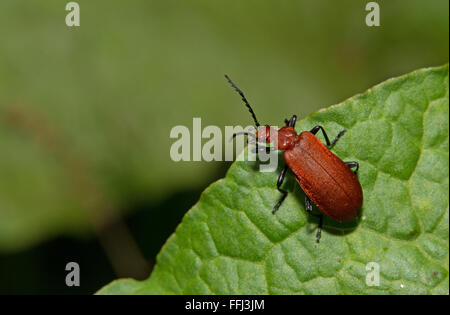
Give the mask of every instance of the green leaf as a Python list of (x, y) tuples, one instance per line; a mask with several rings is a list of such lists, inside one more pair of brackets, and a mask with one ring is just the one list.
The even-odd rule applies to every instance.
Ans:
[[(224, 179), (214, 183), (203, 192), (199, 201), (185, 216), (182, 222), (163, 247), (157, 258), (157, 263), (149, 279), (141, 282), (129, 279), (115, 281), (100, 290), (99, 294), (378, 294), (448, 294), (448, 246), (449, 132), (448, 65), (436, 68), (422, 69), (397, 78), (391, 79), (339, 104), (320, 111), (298, 123), (297, 131), (308, 130), (317, 124), (323, 125), (330, 136), (345, 128), (349, 130), (333, 149), (344, 160), (356, 160), (361, 164), (358, 176), (364, 191), (364, 204), (359, 222), (342, 224), (326, 219), (320, 244), (315, 242), (315, 229), (317, 221), (306, 214), (304, 207), (304, 194), (290, 175), (285, 185), (290, 194), (276, 215), (271, 215), (271, 209), (280, 197), (275, 185), (278, 173), (263, 173), (258, 171), (254, 162), (234, 162)], [(379, 286), (366, 286), (366, 266), (370, 261), (379, 264), (380, 280)]]

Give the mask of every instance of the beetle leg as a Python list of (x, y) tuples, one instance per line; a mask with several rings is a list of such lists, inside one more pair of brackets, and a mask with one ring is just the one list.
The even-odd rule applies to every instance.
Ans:
[(306, 195), (305, 199), (305, 203), (306, 211), (310, 214), (312, 215), (313, 206), (311, 200)]
[(286, 118), (284, 121), (285, 125), (291, 127), (295, 127), (295, 123), (297, 122), (297, 115), (292, 115), (291, 119), (287, 120)]
[(267, 153), (269, 153), (271, 151), (275, 151), (276, 149), (277, 148), (266, 146), (259, 146), (256, 144), (257, 147), (252, 149), (252, 153), (261, 153), (265, 151)]
[(346, 129), (342, 129), (344, 130), (340, 131), (333, 141), (331, 143), (329, 146), (330, 147), (334, 146), (335, 143), (345, 134), (347, 130)]
[(295, 127), (296, 122), (297, 118), (296, 114), (295, 116), (294, 114), (289, 121), (288, 126), (293, 127)]
[(323, 215), (320, 215), (318, 230), (317, 229), (316, 240), (318, 244), (320, 241), (322, 229), (323, 219)]
[(319, 130), (321, 130), (324, 136), (327, 146), (329, 147), (330, 145), (331, 144), (329, 139), (323, 127), (319, 125), (317, 125), (311, 129), (310, 132), (315, 135)]
[(339, 132), (339, 133), (331, 143), (323, 127), (319, 125), (318, 125), (313, 128), (309, 131), (315, 135), (319, 130), (321, 130), (324, 136), (326, 143), (327, 147), (331, 147), (345, 134), (346, 130), (346, 129), (343, 130)]
[(356, 169), (354, 171), (355, 175), (356, 175), (359, 169), (359, 163), (355, 161), (351, 161), (347, 162), (344, 162), (351, 168), (355, 168), (356, 166)]
[(294, 115), (289, 119), (291, 120), (285, 119), (284, 121), (286, 126), (288, 126), (295, 127), (296, 122), (297, 118), (297, 117), (298, 116)]
[(272, 211), (273, 215), (278, 210), (282, 203), (285, 199), (288, 193), (287, 191), (281, 188), (281, 186), (285, 178), (286, 173), (288, 168), (288, 166), (286, 165), (281, 172), (278, 178), (277, 183), (277, 188), (283, 195), (276, 205), (274, 207)]
[(319, 217), (319, 223), (317, 232), (316, 237), (318, 243), (319, 243), (321, 236), (322, 227), (323, 221), (323, 215), (321, 214), (316, 214), (312, 213), (313, 209), (313, 205), (311, 201), (307, 195), (305, 198), (305, 207), (307, 212), (311, 215), (317, 217)]

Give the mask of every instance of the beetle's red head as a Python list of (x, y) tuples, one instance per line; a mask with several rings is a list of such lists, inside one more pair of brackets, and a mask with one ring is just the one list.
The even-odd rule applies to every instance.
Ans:
[(267, 143), (273, 143), (274, 147), (280, 150), (287, 150), (291, 148), (295, 145), (295, 140), (296, 142), (297, 135), (294, 128), (289, 126), (282, 127), (278, 130), (271, 126), (264, 126), (260, 127), (256, 133), (256, 138), (258, 142)]

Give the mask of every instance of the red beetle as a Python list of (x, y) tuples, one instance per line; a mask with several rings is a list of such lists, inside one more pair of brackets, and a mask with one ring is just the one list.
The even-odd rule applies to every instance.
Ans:
[[(363, 198), (362, 188), (356, 176), (359, 166), (356, 161), (344, 162), (329, 150), (346, 131), (341, 131), (331, 143), (322, 126), (316, 126), (309, 131), (305, 131), (297, 134), (294, 128), (297, 119), (294, 114), (289, 121), (285, 119), (286, 125), (278, 130), (270, 126), (261, 127), (256, 118), (255, 114), (243, 93), (231, 80), (226, 74), (226, 78), (235, 90), (241, 95), (242, 99), (252, 115), (254, 121), (258, 131), (254, 134), (248, 132), (240, 133), (254, 137), (257, 142), (273, 143), (274, 147), (257, 147), (257, 151), (264, 150), (284, 150), (283, 156), (286, 163), (277, 180), (277, 189), (282, 193), (282, 197), (274, 207), (272, 213), (277, 211), (289, 193), (281, 187), (288, 168), (292, 170), (297, 181), (305, 193), (305, 207), (308, 213), (312, 214), (312, 202), (327, 216), (339, 222), (354, 220), (362, 206)], [(323, 216), (320, 213), (318, 230), (316, 235), (318, 243), (321, 236)], [(326, 142), (326, 147), (315, 135), (321, 129)], [(356, 169), (353, 173), (352, 168)]]

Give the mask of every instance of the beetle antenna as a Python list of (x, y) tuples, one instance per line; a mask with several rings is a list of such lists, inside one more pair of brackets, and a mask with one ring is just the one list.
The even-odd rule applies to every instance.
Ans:
[(259, 127), (260, 125), (253, 110), (250, 105), (243, 93), (232, 81), (228, 76), (228, 75), (225, 74), (225, 77), (231, 85), (239, 94), (242, 98), (243, 101), (249, 110), (255, 122), (256, 127)]

